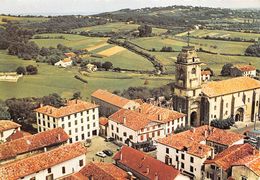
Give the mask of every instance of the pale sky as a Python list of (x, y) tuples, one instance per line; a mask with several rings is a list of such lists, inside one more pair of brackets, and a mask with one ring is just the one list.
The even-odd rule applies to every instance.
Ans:
[(67, 14), (90, 14), (103, 12), (112, 11), (125, 8), (130, 8), (132, 9), (146, 7), (162, 6), (175, 5), (181, 5), (204, 6), (211, 7), (234, 8), (260, 8), (260, 0), (0, 0), (0, 14), (4, 13), (7, 14), (41, 14), (45, 15), (52, 14), (50, 15)]

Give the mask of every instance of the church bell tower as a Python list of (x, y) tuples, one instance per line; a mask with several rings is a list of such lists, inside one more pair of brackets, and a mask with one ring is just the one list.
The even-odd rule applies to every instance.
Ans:
[(201, 64), (200, 59), (197, 54), (195, 47), (189, 45), (182, 48), (182, 50), (178, 56), (175, 65), (176, 72), (175, 77), (175, 82), (174, 95), (173, 102), (175, 111), (180, 111), (187, 114), (187, 119), (186, 124), (193, 126), (200, 126), (200, 105), (201, 83)]

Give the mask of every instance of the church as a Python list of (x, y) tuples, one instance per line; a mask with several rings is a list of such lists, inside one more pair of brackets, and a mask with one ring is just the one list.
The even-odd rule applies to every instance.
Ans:
[(259, 119), (260, 82), (259, 81), (249, 77), (240, 77), (219, 81), (209, 81), (205, 83), (202, 83), (201, 76), (201, 65), (202, 63), (196, 52), (195, 47), (191, 46), (182, 47), (182, 50), (178, 56), (175, 65), (176, 69), (175, 80), (176, 80), (173, 95), (173, 106), (174, 110), (187, 114), (186, 124), (194, 127), (206, 124), (210, 124), (211, 121), (215, 119), (221, 120), (233, 117), (237, 122), (239, 121), (247, 123), (252, 122)]

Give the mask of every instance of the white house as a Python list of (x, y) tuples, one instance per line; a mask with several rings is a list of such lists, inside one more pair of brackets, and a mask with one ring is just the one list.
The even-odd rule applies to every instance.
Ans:
[(157, 139), (162, 138), (171, 133), (179, 127), (184, 127), (185, 123), (185, 115), (181, 113), (162, 108), (145, 103), (135, 110), (130, 110), (122, 109), (113, 114), (109, 117), (108, 126), (108, 136), (115, 138), (119, 142), (130, 145), (137, 148), (141, 148), (149, 144), (153, 141)]
[(99, 114), (98, 105), (83, 101), (79, 100), (72, 100), (67, 102), (65, 106), (57, 108), (50, 106), (44, 106), (39, 108), (35, 110), (36, 112), (37, 120), (38, 132), (46, 131), (46, 130), (58, 127), (62, 127), (65, 131), (70, 137), (70, 143), (79, 141), (83, 141), (87, 139), (91, 139), (93, 136), (97, 136), (99, 133)]
[(201, 73), (201, 81), (204, 82), (209, 81), (211, 77), (212, 73), (211, 75), (211, 71), (206, 70), (202, 70)]
[(203, 163), (210, 157), (214, 158), (214, 155), (235, 144), (243, 144), (243, 136), (239, 134), (234, 133), (215, 128), (210, 127), (206, 125), (176, 134), (168, 135), (170, 136), (157, 140), (157, 159), (168, 164), (172, 165), (183, 173), (191, 177), (191, 178), (200, 179), (204, 176), (203, 171), (204, 167)]
[(9, 180), (14, 179), (34, 180), (39, 179), (43, 179), (50, 180), (59, 178), (81, 170), (81, 168), (85, 166), (85, 159), (86, 149), (80, 142), (72, 144), (67, 145), (42, 153), (28, 157), (26, 157), (23, 159), (19, 159), (13, 162), (5, 164), (0, 167), (0, 175), (1, 179)]
[(97, 89), (99, 90), (97, 90), (91, 94), (91, 100), (96, 104), (100, 105), (100, 109), (99, 110), (101, 115), (107, 117), (111, 115), (117, 111), (121, 109), (126, 109), (133, 110), (139, 107), (141, 105), (135, 101), (127, 99), (111, 93), (105, 90)]
[(8, 120), (0, 120), (0, 141), (1, 141), (5, 142), (9, 136), (13, 134), (14, 132), (19, 131), (20, 131), (20, 127), (22, 126), (12, 121)]
[(89, 72), (94, 72), (98, 70), (96, 69), (98, 69), (96, 65), (90, 63), (86, 65), (86, 67)]
[(255, 77), (256, 75), (256, 67), (252, 66), (253, 65), (249, 65), (237, 64), (239, 65), (234, 65), (231, 69), (230, 74), (231, 72), (231, 76), (242, 76)]
[(72, 66), (73, 60), (72, 62), (71, 58), (66, 58), (62, 60), (61, 60), (54, 64), (56, 66), (57, 66), (65, 68), (71, 66)]

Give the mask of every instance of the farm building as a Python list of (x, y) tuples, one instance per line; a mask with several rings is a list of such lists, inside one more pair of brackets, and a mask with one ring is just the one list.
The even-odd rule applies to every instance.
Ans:
[(73, 60), (72, 62), (71, 58), (66, 58), (62, 60), (61, 60), (56, 63), (55, 62), (55, 66), (66, 68), (67, 67), (72, 66)]
[(250, 65), (243, 65), (239, 64), (241, 65), (235, 65), (231, 68), (230, 72), (232, 77), (242, 76), (255, 77), (256, 75), (256, 68), (254, 66)]

